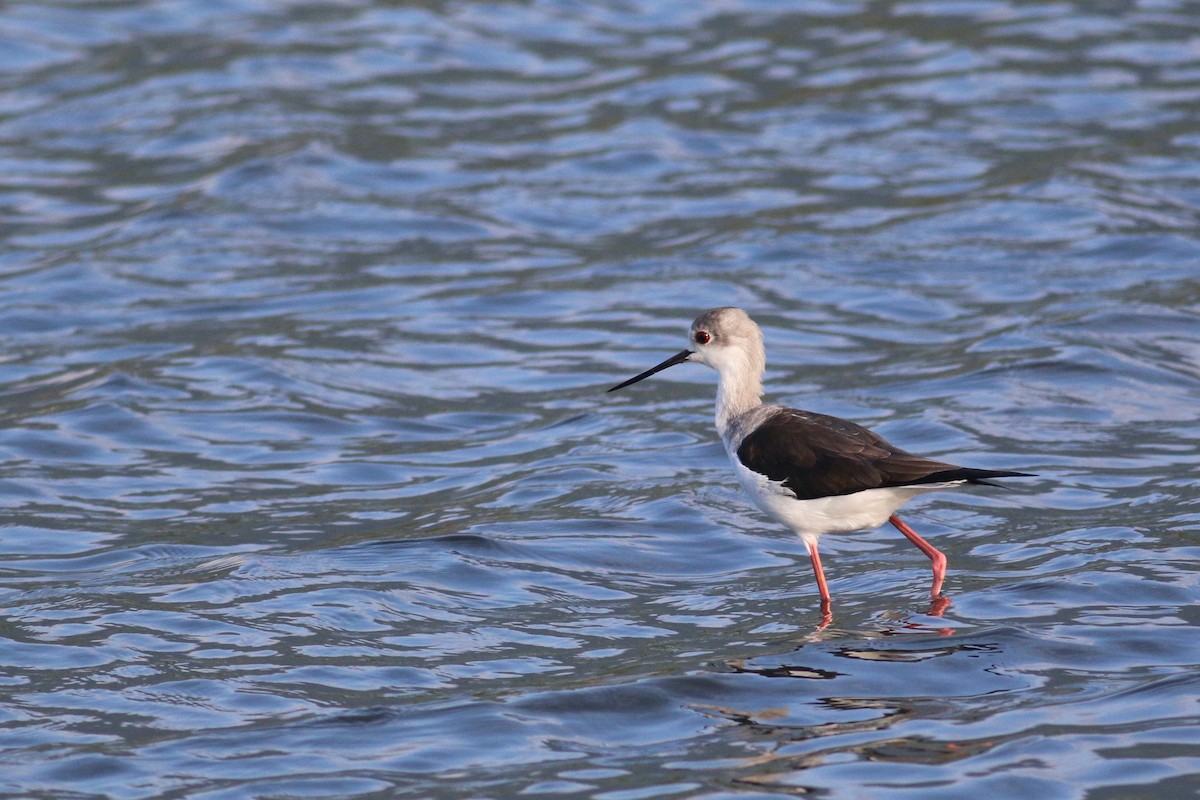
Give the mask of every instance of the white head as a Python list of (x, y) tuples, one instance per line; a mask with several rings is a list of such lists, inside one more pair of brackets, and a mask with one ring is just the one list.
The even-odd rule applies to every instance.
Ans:
[(689, 338), (694, 348), (687, 360), (703, 363), (715, 369), (721, 377), (744, 381), (753, 378), (760, 382), (762, 374), (765, 370), (765, 351), (762, 332), (758, 326), (742, 309), (734, 307), (721, 307), (708, 310), (695, 319), (690, 329)]
[(765, 352), (761, 330), (742, 309), (734, 307), (721, 307), (707, 310), (693, 321), (689, 334), (691, 349), (685, 349), (652, 368), (608, 390), (613, 391), (626, 387), (667, 368), (686, 361), (693, 361), (708, 365), (718, 371), (719, 381), (717, 401), (717, 425), (723, 430), (731, 417), (759, 405), (762, 393), (761, 381), (765, 368)]

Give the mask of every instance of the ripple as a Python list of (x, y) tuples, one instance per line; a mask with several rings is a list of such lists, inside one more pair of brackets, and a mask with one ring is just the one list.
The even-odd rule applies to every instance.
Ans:
[[(804, 3), (464, 3), (436, 6), (130, 2), (112, 5), (15, 5), (0, 13), (0, 219), (4, 227), (0, 369), (0, 539), (2, 792), (18, 795), (330, 796), (575, 793), (617, 798), (679, 794), (1098, 795), (1179, 796), (1195, 782), (1195, 513), (1197, 344), (1197, 25), (1183, 2), (1119, 9), (992, 2)], [(864, 421), (905, 447), (970, 463), (1039, 473), (1016, 492), (940, 494), (912, 507), (915, 525), (948, 553), (950, 608), (928, 616), (928, 562), (886, 529), (831, 539), (826, 566), (837, 602), (835, 623), (820, 631), (804, 545), (757, 514), (737, 490), (711, 426), (712, 374), (685, 367), (616, 397), (602, 390), (677, 350), (697, 310), (726, 303), (750, 307), (768, 335), (770, 398)]]

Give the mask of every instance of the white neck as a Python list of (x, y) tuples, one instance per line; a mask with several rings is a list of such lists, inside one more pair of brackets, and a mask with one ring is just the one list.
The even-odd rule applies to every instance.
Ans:
[(715, 420), (718, 433), (725, 438), (731, 422), (738, 417), (762, 404), (762, 373), (765, 366), (761, 360), (751, 358), (747, 360), (722, 364), (718, 369), (718, 383)]

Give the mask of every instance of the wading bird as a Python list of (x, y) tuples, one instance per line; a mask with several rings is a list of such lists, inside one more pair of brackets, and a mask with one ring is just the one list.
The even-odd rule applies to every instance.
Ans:
[(738, 479), (759, 508), (800, 536), (811, 558), (824, 614), (829, 620), (831, 600), (817, 546), (822, 534), (877, 528), (889, 521), (933, 562), (932, 613), (940, 614), (949, 601), (941, 595), (947, 558), (894, 514), (909, 499), (924, 493), (972, 484), (992, 485), (990, 479), (1030, 476), (1021, 472), (967, 468), (915, 455), (896, 447), (863, 426), (837, 417), (762, 402), (762, 381), (766, 360), (762, 332), (756, 323), (740, 308), (722, 307), (703, 312), (692, 324), (689, 334), (691, 346), (650, 369), (607, 390), (616, 391), (682, 362), (700, 362), (717, 371), (716, 426)]

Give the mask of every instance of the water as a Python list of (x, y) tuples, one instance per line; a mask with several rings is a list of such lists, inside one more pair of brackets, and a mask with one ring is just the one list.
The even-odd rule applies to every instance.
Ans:
[[(1176, 798), (1200, 792), (1197, 467), (1200, 462), (1200, 24), (1189, 2), (760, 2), (156, 3), (13, 3), (0, 8), (0, 354), (0, 503), (0, 794), (42, 798), (585, 797)], [(677, 351), (696, 312), (722, 303), (746, 306), (767, 331), (770, 399), (850, 417), (917, 451), (977, 466), (1037, 472), (1009, 490), (944, 493), (913, 502), (905, 518), (949, 556), (946, 615), (928, 616), (928, 561), (890, 528), (825, 540), (836, 618), (823, 632), (802, 545), (753, 509), (735, 486), (711, 425), (712, 373), (686, 365), (613, 396), (602, 390)]]

